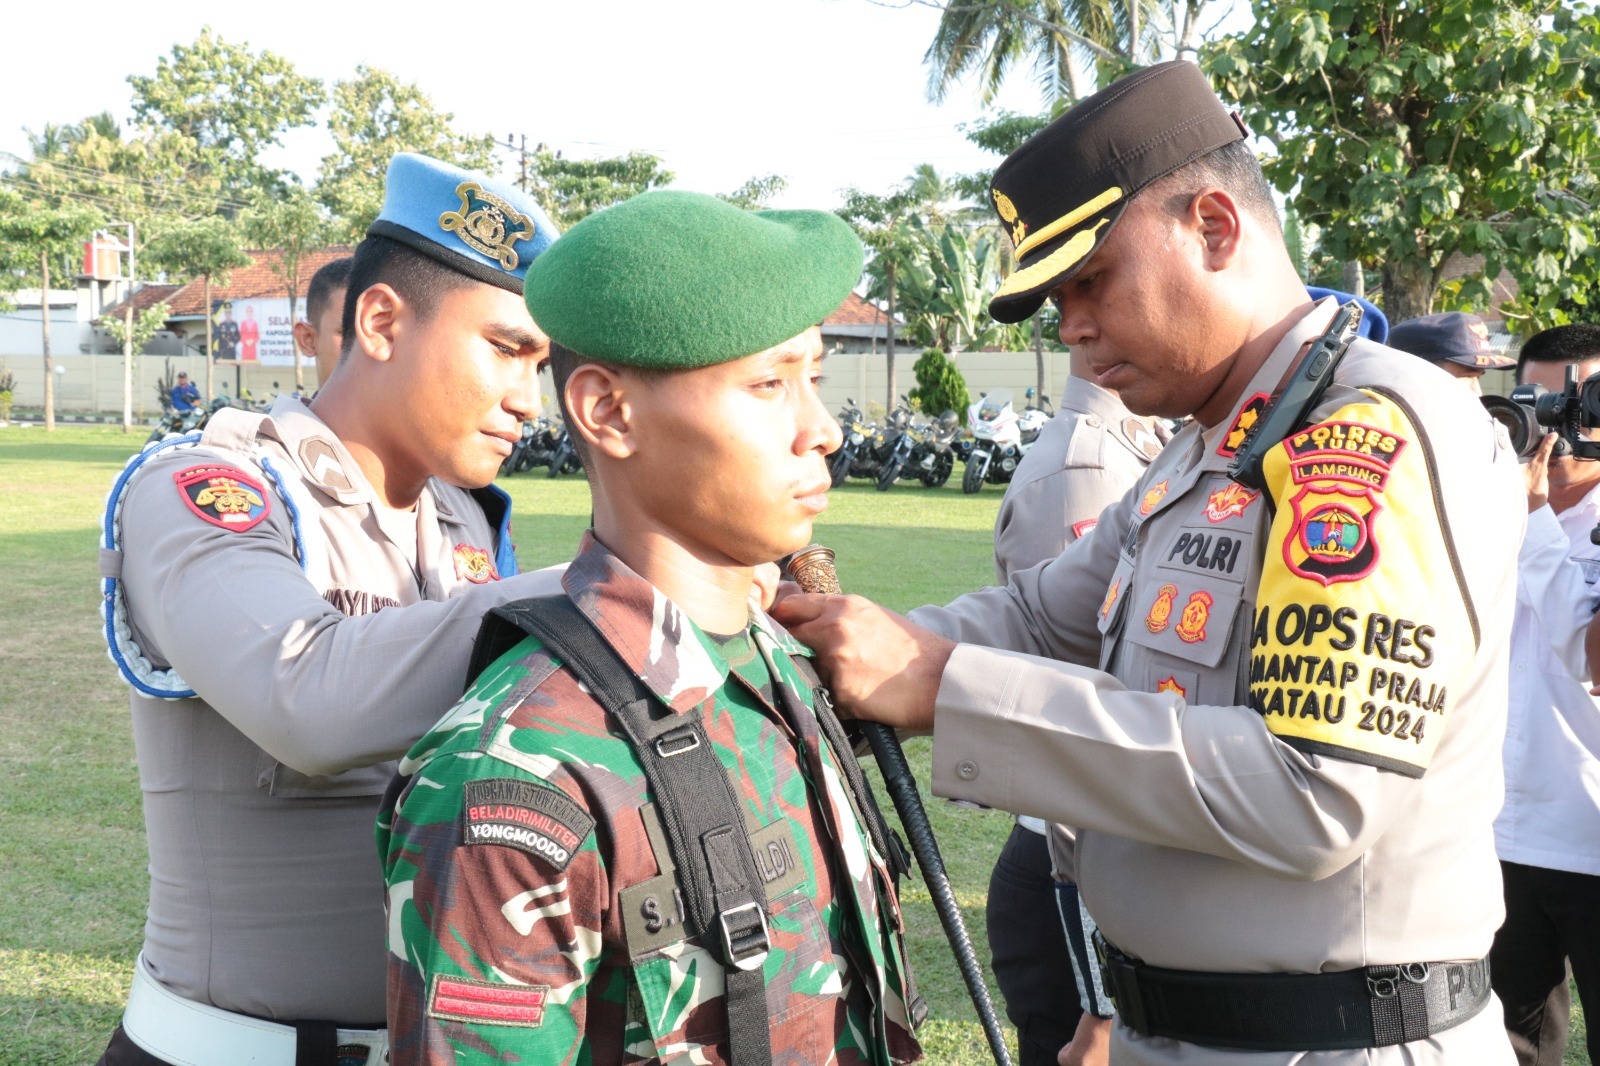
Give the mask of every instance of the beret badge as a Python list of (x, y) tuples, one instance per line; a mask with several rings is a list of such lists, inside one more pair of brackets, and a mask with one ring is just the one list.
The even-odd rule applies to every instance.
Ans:
[(479, 183), (467, 180), (456, 187), (456, 194), (461, 200), (459, 209), (445, 212), (439, 216), (439, 225), (444, 231), (457, 233), (463, 242), (478, 252), (498, 260), (506, 271), (514, 270), (520, 261), (514, 246), (517, 241), (533, 239), (537, 228), (529, 216), (518, 211), (504, 199), (483, 189)]

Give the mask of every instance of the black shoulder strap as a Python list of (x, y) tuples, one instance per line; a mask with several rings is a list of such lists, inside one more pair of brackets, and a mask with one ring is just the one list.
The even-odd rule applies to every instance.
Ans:
[(866, 827), (875, 846), (887, 863), (898, 887), (899, 880), (910, 872), (910, 861), (903, 844), (890, 830), (868, 782), (855, 755), (855, 749), (833, 707), (830, 696), (812, 662), (803, 655), (790, 655), (790, 661), (813, 690), (814, 713), (823, 734), (834, 751), (836, 762), (840, 765), (859, 817)]
[(725, 966), (731, 1061), (735, 1066), (770, 1066), (770, 1038), (763, 969), (769, 946), (765, 891), (751, 852), (738, 800), (704, 730), (699, 709), (675, 715), (656, 698), (565, 594), (517, 601), (494, 609), (484, 620), (470, 661), (473, 678), (525, 635), (533, 635), (580, 680), (621, 725), (641, 763), (657, 803), (668, 848), (682, 878), (689, 920), (704, 944)]

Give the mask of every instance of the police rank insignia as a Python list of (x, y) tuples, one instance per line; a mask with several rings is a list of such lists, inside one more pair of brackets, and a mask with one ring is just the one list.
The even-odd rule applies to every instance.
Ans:
[(477, 584), (501, 579), (487, 550), (463, 543), (454, 546), (453, 555), (456, 574), (458, 578)]
[(1283, 541), (1283, 557), (1290, 572), (1326, 586), (1363, 579), (1376, 568), (1380, 551), (1373, 526), (1383, 507), (1378, 498), (1385, 488), (1392, 464), (1407, 442), (1391, 433), (1355, 422), (1329, 422), (1298, 433), (1283, 441), (1294, 482), (1304, 487), (1290, 500), (1293, 517), (1289, 535)]
[(1167, 493), (1169, 488), (1169, 479), (1163, 479), (1145, 492), (1138, 509), (1140, 516), (1148, 516), (1160, 503)]
[(1179, 638), (1187, 643), (1199, 643), (1206, 639), (1206, 626), (1214, 599), (1210, 594), (1204, 591), (1198, 591), (1191, 594), (1174, 631)]
[(259, 524), (269, 513), (268, 493), (260, 482), (234, 467), (208, 465), (192, 467), (174, 474), (174, 479), (185, 503), (191, 511), (206, 522), (230, 531), (243, 532)]
[(1257, 424), (1270, 399), (1267, 393), (1261, 392), (1250, 397), (1239, 410), (1234, 421), (1216, 449), (1217, 454), (1226, 458), (1232, 458), (1247, 438), (1251, 429)]
[(1170, 621), (1178, 591), (1174, 584), (1163, 584), (1158, 591), (1156, 599), (1152, 604), (1145, 620), (1146, 627), (1152, 633), (1160, 633), (1166, 629)]
[(1242, 516), (1249, 507), (1260, 495), (1259, 491), (1249, 490), (1238, 484), (1231, 481), (1209, 494), (1204, 512), (1209, 522), (1219, 523), (1234, 517)]
[(1110, 585), (1099, 611), (1100, 617), (1104, 618), (1108, 617), (1119, 595), (1121, 578), (1117, 577)]
[(520, 258), (514, 247), (517, 241), (530, 240), (535, 236), (536, 226), (530, 217), (518, 211), (504, 199), (483, 189), (478, 182), (468, 181), (460, 184), (455, 191), (461, 200), (459, 209), (445, 212), (439, 216), (439, 226), (446, 231), (457, 233), (468, 246), (485, 255), (498, 260), (504, 270), (511, 271), (519, 265)]

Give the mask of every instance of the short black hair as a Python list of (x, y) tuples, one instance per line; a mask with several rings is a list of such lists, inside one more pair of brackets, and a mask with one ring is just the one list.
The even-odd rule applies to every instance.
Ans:
[(1145, 190), (1143, 196), (1153, 193), (1167, 201), (1168, 210), (1185, 210), (1195, 194), (1205, 185), (1217, 185), (1233, 195), (1250, 214), (1267, 223), (1281, 236), (1282, 223), (1272, 189), (1253, 150), (1245, 140), (1238, 140), (1213, 150), (1159, 179)]
[(343, 257), (327, 263), (316, 271), (310, 282), (306, 298), (306, 319), (315, 326), (320, 322), (320, 318), (327, 307), (330, 298), (335, 291), (347, 287), (353, 261), (352, 257)]
[(549, 351), (549, 361), (557, 408), (576, 452), (587, 473), (592, 474), (586, 440), (579, 434), (573, 431), (564, 393), (567, 382), (574, 371), (583, 365), (594, 363), (638, 377), (649, 379), (677, 373), (681, 371), (618, 365), (609, 361), (586, 356), (562, 345), (551, 339)]
[(431, 258), (397, 241), (381, 236), (367, 236), (358, 244), (351, 259), (346, 297), (341, 323), (344, 342), (343, 354), (349, 351), (355, 336), (354, 319), (357, 300), (361, 294), (376, 284), (387, 284), (425, 318), (436, 310), (440, 300), (449, 292), (482, 283)]
[(1517, 381), (1521, 383), (1524, 369), (1529, 362), (1570, 364), (1600, 358), (1600, 324), (1581, 323), (1555, 327), (1536, 333), (1524, 342), (1519, 352), (1516, 370)]

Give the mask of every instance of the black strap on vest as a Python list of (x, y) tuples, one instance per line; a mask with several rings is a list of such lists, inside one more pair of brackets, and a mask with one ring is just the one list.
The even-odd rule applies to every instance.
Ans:
[(583, 613), (564, 595), (522, 600), (496, 608), (484, 619), (470, 661), (469, 678), (475, 677), (528, 634), (535, 637), (578, 678), (624, 728), (656, 799), (669, 851), (682, 879), (689, 924), (724, 966), (731, 1062), (735, 1066), (769, 1066), (771, 1059), (769, 1021), (762, 970), (769, 948), (765, 889), (755, 865), (737, 798), (705, 732), (699, 708), (683, 714), (672, 714), (631, 671)]

